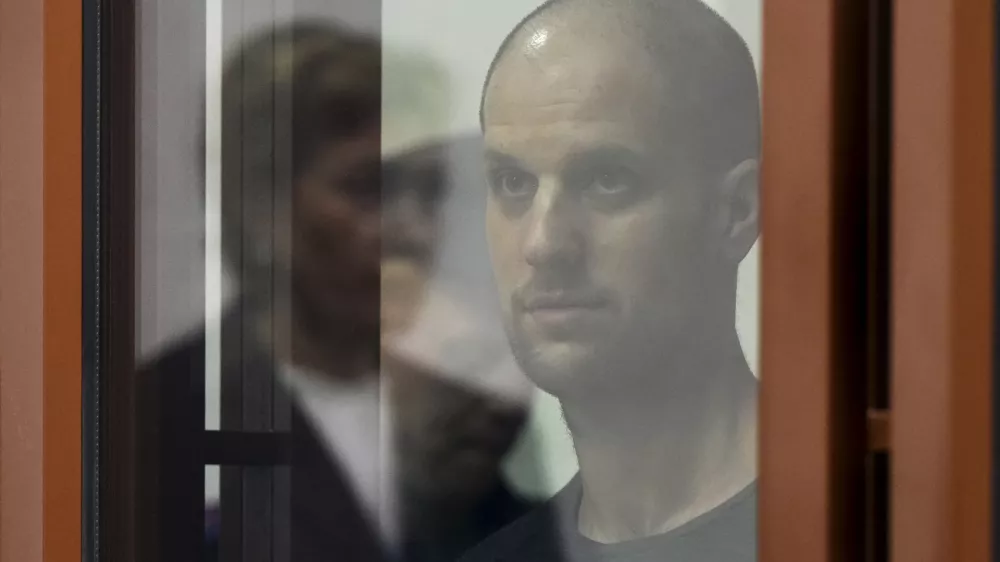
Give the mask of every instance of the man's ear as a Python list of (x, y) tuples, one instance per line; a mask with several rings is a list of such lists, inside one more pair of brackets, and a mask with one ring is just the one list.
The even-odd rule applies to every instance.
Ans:
[(723, 181), (721, 197), (721, 203), (723, 219), (723, 249), (725, 256), (738, 264), (747, 254), (757, 239), (759, 232), (760, 202), (759, 191), (759, 165), (757, 159), (747, 159), (732, 168)]

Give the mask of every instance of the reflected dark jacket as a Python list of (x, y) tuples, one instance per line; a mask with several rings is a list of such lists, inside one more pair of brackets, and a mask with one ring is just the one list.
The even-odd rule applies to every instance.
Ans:
[[(148, 393), (145, 412), (140, 412), (146, 444), (142, 461), (155, 484), (148, 500), (149, 513), (155, 513), (149, 552), (156, 550), (160, 561), (214, 559), (213, 530), (221, 550), (220, 560), (314, 562), (335, 560), (377, 562), (388, 560), (375, 528), (369, 523), (346, 475), (336, 462), (332, 462), (306, 418), (277, 381), (273, 361), (258, 349), (225, 342), (222, 360), (222, 432), (205, 432), (205, 345), (203, 332), (198, 332), (172, 348), (139, 371)], [(217, 528), (206, 527), (204, 477), (206, 464), (223, 464)], [(223, 337), (239, 332), (237, 319), (231, 315), (224, 321)], [(209, 510), (209, 525), (214, 514)]]
[[(156, 515), (148, 551), (157, 553), (149, 561), (196, 560), (302, 562), (341, 560), (353, 562), (382, 562), (390, 559), (376, 529), (368, 520), (345, 472), (329, 454), (306, 417), (277, 380), (273, 360), (258, 348), (241, 344), (238, 316), (229, 314), (223, 322), (222, 385), (222, 432), (205, 432), (205, 333), (199, 332), (172, 347), (139, 371), (150, 398), (142, 415), (144, 462), (151, 486), (144, 513)], [(501, 485), (495, 494), (485, 500), (481, 511), (482, 539), (532, 508)], [(446, 562), (439, 553), (455, 546), (411, 539), (400, 558), (408, 562)], [(204, 489), (205, 464), (223, 464), (219, 507), (206, 511)]]

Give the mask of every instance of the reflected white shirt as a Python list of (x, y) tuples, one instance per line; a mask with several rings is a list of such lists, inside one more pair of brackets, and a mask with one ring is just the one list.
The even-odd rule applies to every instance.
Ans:
[[(391, 413), (389, 388), (391, 377), (371, 375), (346, 383), (299, 367), (284, 365), (280, 374), (297, 403), (321, 438), (329, 456), (342, 467), (371, 521), (378, 526), (386, 543), (392, 547), (398, 544), (400, 525), (396, 485), (399, 477), (392, 447), (393, 417)], [(431, 291), (427, 296), (412, 328), (388, 344), (400, 358), (429, 368), (433, 373), (500, 399), (524, 402), (530, 397), (530, 386), (515, 364), (497, 317), (473, 306), (464, 305), (447, 296), (443, 291)]]
[(281, 370), (282, 380), (290, 390), (293, 398), (317, 433), (331, 460), (343, 470), (369, 520), (378, 527), (384, 540), (390, 545), (397, 544), (399, 527), (395, 507), (395, 499), (390, 441), (391, 423), (387, 408), (380, 407), (385, 401), (385, 390), (375, 373), (350, 382), (343, 382), (296, 366), (284, 365)]

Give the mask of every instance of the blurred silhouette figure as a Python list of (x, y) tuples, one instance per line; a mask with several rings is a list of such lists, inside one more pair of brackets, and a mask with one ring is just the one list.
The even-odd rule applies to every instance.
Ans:
[[(581, 468), (576, 478), (547, 505), (500, 532), (470, 555), (471, 560), (547, 561), (564, 557), (573, 560), (704, 562), (747, 562), (755, 559), (755, 506), (757, 381), (746, 363), (735, 328), (735, 292), (738, 266), (757, 238), (758, 87), (752, 59), (742, 39), (720, 16), (698, 0), (551, 0), (527, 17), (505, 39), (487, 75), (481, 110), (490, 192), (485, 221), (507, 332), (519, 364), (538, 386), (559, 398)], [(554, 519), (561, 528), (560, 537), (549, 537), (541, 527)]]
[[(380, 390), (378, 372), (382, 227), (380, 111), (381, 51), (376, 41), (324, 23), (303, 21), (250, 38), (227, 62), (222, 76), (222, 198), (223, 250), (231, 269), (239, 274), (240, 303), (223, 322), (222, 411), (223, 430), (290, 430), (290, 470), (288, 490), (275, 495), (287, 497), (289, 521), (274, 520), (273, 526), (289, 525), (291, 561), (329, 560), (332, 553), (350, 560), (384, 560), (391, 552), (386, 529), (380, 526), (381, 470)], [(274, 403), (290, 402), (290, 419), (248, 420), (246, 399), (242, 405), (243, 417), (227, 427), (226, 397), (244, 395), (252, 379), (275, 391)], [(222, 471), (223, 525), (228, 504), (244, 502), (246, 490), (227, 491), (227, 480), (238, 476)], [(272, 517), (272, 513), (243, 514), (244, 528), (251, 519)], [(229, 557), (225, 541), (219, 554)]]
[[(524, 404), (511, 384), (496, 382), (519, 375), (502, 338), (482, 338), (480, 311), (458, 285), (430, 284), (439, 243), (440, 208), (452, 189), (458, 166), (472, 166), (460, 176), (482, 182), (479, 138), (469, 137), (420, 146), (386, 159), (381, 154), (380, 119), (381, 56), (377, 42), (323, 23), (296, 23), (250, 39), (225, 65), (222, 84), (222, 216), (224, 257), (240, 281), (240, 298), (222, 320), (222, 429), (229, 432), (284, 433), (288, 480), (267, 475), (272, 513), (243, 511), (248, 473), (237, 465), (222, 467), (222, 511), (210, 507), (207, 558), (291, 560), (297, 562), (336, 560), (449, 561), (525, 511), (529, 505), (507, 489), (498, 466), (524, 425)], [(158, 485), (164, 559), (171, 559), (171, 534), (187, 531), (194, 508), (174, 493), (199, 466), (193, 440), (200, 439), (202, 419), (186, 415), (184, 405), (204, 398), (205, 335), (195, 334), (143, 369), (162, 398), (150, 438), (153, 462), (162, 461)], [(287, 529), (287, 546), (274, 539), (273, 553), (247, 552), (226, 549), (226, 516), (246, 524), (256, 518)], [(450, 350), (458, 347), (475, 360), (456, 363)]]
[[(439, 267), (442, 216), (432, 216), (439, 200), (466, 189), (481, 189), (467, 182), (482, 182), (480, 138), (468, 136), (420, 147), (389, 160), (383, 176), (383, 221), (384, 229), (382, 282), (383, 338), (382, 372), (393, 444), (391, 451), (403, 541), (401, 550), (405, 561), (450, 561), (527, 510), (527, 503), (512, 493), (499, 475), (500, 464), (524, 424), (528, 385), (511, 358), (501, 331), (490, 329), (499, 325), (499, 317), (475, 301), (476, 287), (464, 279), (435, 274)], [(461, 212), (475, 213), (478, 209), (457, 209)], [(448, 195), (437, 193), (449, 185)]]

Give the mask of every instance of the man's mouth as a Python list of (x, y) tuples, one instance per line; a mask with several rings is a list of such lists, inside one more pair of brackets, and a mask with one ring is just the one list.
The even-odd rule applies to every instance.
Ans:
[(523, 310), (525, 314), (540, 325), (552, 328), (567, 328), (585, 321), (606, 310), (609, 306), (609, 300), (598, 292), (581, 292), (555, 291), (532, 295), (523, 302)]
[(557, 291), (548, 293), (536, 294), (525, 300), (523, 307), (525, 311), (530, 313), (581, 310), (582, 311), (604, 309), (608, 304), (608, 300), (596, 292), (575, 292)]

